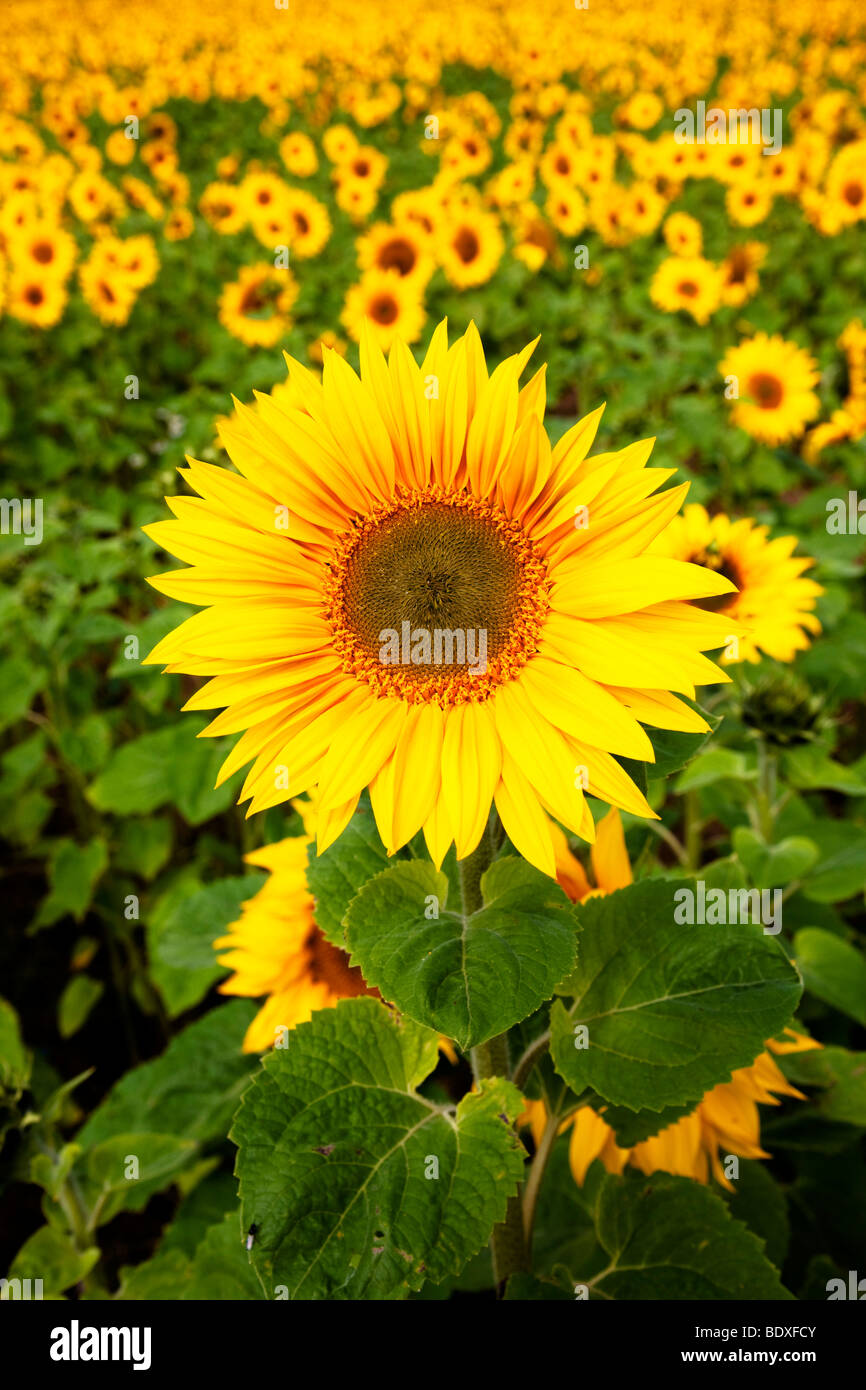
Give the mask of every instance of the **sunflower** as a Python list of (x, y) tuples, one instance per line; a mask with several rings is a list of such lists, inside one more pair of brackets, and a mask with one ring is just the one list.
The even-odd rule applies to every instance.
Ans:
[[(518, 381), (532, 348), (505, 360), (490, 377), (475, 325), (449, 349), (442, 323), (420, 367), (399, 338), (386, 362), (371, 331), (362, 332), (360, 380), (341, 356), (326, 351), (321, 384), (300, 363), (288, 362), (304, 393), (306, 409), (279, 408), (264, 394), (255, 413), (240, 405), (220, 435), (241, 476), (190, 459), (186, 476), (201, 497), (171, 502), (176, 519), (146, 527), (150, 537), (194, 566), (150, 581), (162, 592), (205, 608), (158, 644), (146, 661), (213, 679), (189, 701), (189, 708), (226, 708), (209, 726), (210, 735), (247, 730), (222, 768), (221, 780), (253, 761), (241, 795), (254, 813), (294, 796), (317, 786), (319, 852), (339, 836), (367, 785), (385, 848), (393, 853), (421, 828), (437, 865), (453, 841), (460, 859), (477, 847), (494, 800), (517, 851), (550, 875), (556, 871), (548, 814), (590, 841), (595, 832), (583, 790), (643, 817), (655, 814), (614, 755), (653, 761), (652, 744), (639, 723), (680, 730), (706, 730), (706, 722), (676, 696), (728, 678), (701, 652), (723, 645), (731, 622), (688, 602), (733, 592), (731, 581), (714, 571), (647, 554), (648, 543), (678, 512), (685, 486), (654, 495), (671, 470), (647, 469), (652, 440), (587, 459), (602, 409), (574, 425), (552, 450), (543, 427), (544, 370), (519, 391)], [(394, 654), (393, 639), (409, 630), (412, 658)]]
[(653, 553), (713, 568), (733, 582), (738, 592), (715, 599), (697, 601), (696, 607), (706, 608), (731, 621), (731, 636), (740, 630), (736, 645), (730, 644), (721, 660), (758, 662), (762, 652), (778, 661), (791, 662), (798, 651), (808, 648), (811, 636), (820, 632), (820, 624), (813, 610), (823, 588), (803, 574), (815, 563), (808, 557), (794, 555), (797, 537), (785, 536), (770, 540), (767, 527), (745, 518), (734, 520), (720, 513), (711, 518), (703, 506), (689, 503), (650, 547)]
[[(784, 1040), (767, 1040), (766, 1049), (749, 1066), (734, 1071), (729, 1082), (721, 1083), (705, 1094), (693, 1112), (670, 1125), (651, 1138), (627, 1148), (618, 1146), (614, 1129), (604, 1120), (604, 1111), (584, 1106), (562, 1124), (560, 1132), (570, 1129), (569, 1162), (575, 1182), (582, 1186), (591, 1163), (598, 1158), (609, 1172), (620, 1174), (627, 1165), (647, 1174), (660, 1170), (707, 1183), (711, 1175), (728, 1190), (733, 1190), (718, 1154), (754, 1159), (770, 1157), (760, 1146), (760, 1117), (757, 1104), (778, 1104), (777, 1095), (806, 1098), (789, 1084), (770, 1054), (787, 1054), (821, 1046), (817, 1042), (788, 1028)], [(616, 891), (632, 883), (632, 873), (618, 811), (613, 809), (598, 823), (596, 843), (591, 848), (592, 885), (580, 860), (571, 852), (564, 834), (554, 826), (557, 880), (572, 900), (581, 901)], [(548, 1119), (543, 1101), (528, 1101), (519, 1121), (531, 1125), (537, 1144)]]
[(866, 158), (866, 142), (861, 142), (859, 159), (856, 164), (843, 152), (836, 156), (828, 173), (825, 188), (825, 196), (841, 226), (848, 226), (866, 217), (866, 170), (863, 163)]
[(225, 286), (220, 297), (218, 319), (230, 333), (248, 346), (272, 347), (286, 335), (290, 326), (288, 314), (298, 294), (298, 285), (288, 269), (277, 269), (264, 261), (241, 269), (237, 280)]
[(576, 190), (560, 187), (551, 191), (545, 205), (546, 215), (559, 232), (567, 236), (577, 235), (586, 224), (587, 212), (586, 204), (581, 194)]
[(338, 207), (349, 215), (356, 224), (364, 223), (374, 209), (378, 200), (378, 190), (368, 181), (348, 178), (340, 181), (335, 196), (335, 201)]
[(279, 147), (280, 156), (289, 172), (297, 177), (309, 177), (317, 172), (318, 166), (318, 159), (313, 141), (303, 132), (294, 132), (285, 136), (281, 141)]
[(367, 184), (371, 189), (378, 190), (384, 180), (388, 165), (387, 158), (373, 146), (364, 146), (358, 145), (345, 160), (340, 162), (334, 170), (334, 177), (341, 181), (348, 180)]
[(10, 275), (6, 295), (6, 311), (13, 317), (34, 327), (45, 329), (50, 328), (60, 320), (66, 307), (67, 297), (62, 280), (55, 276), (44, 274), (35, 269), (14, 268)]
[(199, 201), (199, 209), (204, 217), (219, 234), (225, 236), (237, 234), (246, 224), (248, 209), (239, 189), (227, 182), (215, 181), (206, 187)]
[(646, 236), (655, 230), (663, 218), (666, 205), (665, 200), (650, 184), (644, 181), (635, 181), (628, 190), (625, 196), (625, 220), (631, 232), (637, 236)]
[(535, 170), (531, 160), (521, 160), (507, 165), (490, 180), (487, 186), (488, 193), (494, 204), (499, 207), (506, 207), (522, 203), (532, 196), (535, 185)]
[(722, 281), (721, 299), (723, 304), (738, 307), (754, 296), (759, 288), (758, 270), (765, 260), (768, 248), (765, 244), (758, 242), (748, 242), (732, 248), (721, 265)]
[(773, 201), (773, 190), (764, 184), (751, 181), (743, 183), (737, 183), (728, 188), (725, 197), (725, 207), (730, 220), (739, 226), (753, 226), (765, 220), (772, 209)]
[(702, 228), (698, 220), (684, 212), (675, 212), (668, 216), (664, 223), (663, 230), (664, 239), (671, 252), (682, 257), (697, 257), (701, 255), (703, 243)]
[(245, 177), (239, 187), (239, 192), (244, 205), (244, 212), (249, 220), (253, 220), (257, 215), (280, 211), (285, 208), (289, 190), (287, 185), (276, 175), (264, 172), (251, 172)]
[(117, 267), (109, 266), (99, 252), (98, 243), (86, 261), (79, 267), (78, 278), (83, 297), (93, 312), (103, 323), (120, 326), (126, 323), (136, 301), (136, 290), (124, 273)]
[(609, 1172), (621, 1173), (627, 1165), (647, 1174), (662, 1171), (708, 1183), (711, 1175), (730, 1192), (736, 1190), (724, 1170), (721, 1156), (735, 1155), (749, 1159), (765, 1159), (771, 1156), (760, 1146), (760, 1115), (758, 1104), (779, 1105), (778, 1095), (803, 1100), (807, 1098), (789, 1083), (770, 1054), (797, 1052), (821, 1046), (814, 1040), (786, 1028), (787, 1040), (768, 1040), (764, 1051), (747, 1067), (733, 1070), (730, 1081), (721, 1083), (704, 1095), (695, 1110), (645, 1141), (624, 1149), (617, 1145), (615, 1133), (600, 1113), (586, 1105), (577, 1111), (570, 1123), (569, 1161), (574, 1180), (582, 1186), (591, 1163), (598, 1158)]
[[(213, 944), (224, 952), (217, 961), (235, 973), (218, 987), (221, 993), (249, 997), (268, 996), (246, 1033), (242, 1049), (247, 1052), (262, 1051), (278, 1041), (283, 1031), (308, 1021), (314, 1011), (335, 1005), (340, 999), (370, 993), (358, 968), (349, 966), (349, 956), (326, 939), (315, 920), (315, 900), (307, 884), (306, 871), (309, 835), (287, 838), (245, 856), (247, 864), (268, 870), (270, 875), (260, 890), (243, 904), (240, 915)], [(309, 809), (297, 803), (307, 819)]]
[(493, 214), (467, 208), (460, 213), (452, 214), (437, 244), (437, 254), (449, 283), (461, 289), (472, 287), (486, 282), (494, 275), (503, 254), (505, 245), (498, 220)]
[(408, 222), (424, 240), (424, 244), (428, 248), (433, 244), (437, 230), (443, 222), (443, 209), (441, 200), (431, 187), (417, 190), (411, 190), (397, 196), (393, 201), (391, 208), (391, 216), (393, 224), (402, 226)]
[(578, 159), (577, 152), (570, 143), (554, 141), (546, 150), (540, 162), (539, 170), (541, 178), (549, 191), (554, 190), (563, 184), (567, 187), (573, 187), (577, 176)]
[(738, 391), (732, 411), (733, 422), (755, 438), (773, 446), (802, 435), (806, 426), (818, 413), (819, 401), (814, 389), (818, 379), (817, 363), (806, 351), (776, 335), (770, 336), (762, 332), (729, 350), (719, 365), (719, 371), (726, 379), (734, 377)]
[(43, 278), (54, 277), (62, 281), (69, 275), (75, 263), (78, 252), (74, 238), (62, 228), (44, 218), (25, 223), (24, 227), (10, 239), (9, 254), (14, 264), (23, 271), (32, 272)]
[(372, 269), (366, 272), (359, 283), (349, 288), (341, 321), (354, 341), (360, 341), (364, 323), (368, 322), (380, 348), (387, 350), (397, 336), (405, 342), (415, 342), (420, 336), (426, 316), (419, 287), (393, 270)]
[(290, 189), (286, 200), (285, 211), (287, 226), (287, 241), (293, 255), (301, 259), (307, 259), (318, 255), (330, 238), (332, 229), (327, 209), (317, 198), (302, 189)]
[(344, 163), (359, 149), (359, 143), (357, 138), (348, 126), (341, 124), (330, 126), (322, 135), (322, 147), (327, 158), (333, 163), (339, 164)]
[(398, 226), (392, 226), (386, 223), (376, 223), (357, 244), (359, 264), (364, 271), (375, 269), (386, 271), (394, 271), (409, 283), (421, 289), (426, 284), (433, 272), (434, 262), (427, 250), (428, 238), (411, 223), (407, 222)]
[(167, 216), (163, 226), (163, 234), (167, 240), (175, 242), (186, 239), (191, 235), (194, 229), (194, 220), (190, 211), (183, 207), (175, 207)]
[(90, 258), (91, 263), (98, 265), (110, 275), (119, 276), (133, 289), (137, 291), (153, 282), (159, 270), (159, 260), (155, 245), (151, 237), (144, 233), (125, 239), (113, 236), (104, 237), (93, 248)]
[(654, 304), (665, 312), (673, 313), (681, 310), (690, 313), (697, 323), (705, 324), (721, 302), (721, 275), (716, 265), (701, 257), (686, 257), (672, 256), (664, 260), (657, 269), (650, 284), (650, 296)]

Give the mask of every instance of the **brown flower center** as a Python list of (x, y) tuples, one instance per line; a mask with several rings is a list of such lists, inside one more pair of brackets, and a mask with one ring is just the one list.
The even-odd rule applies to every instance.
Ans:
[(460, 260), (465, 264), (469, 264), (478, 257), (480, 250), (480, 245), (478, 237), (474, 231), (467, 227), (461, 227), (454, 240), (454, 249)]
[(412, 244), (404, 238), (395, 238), (384, 244), (379, 254), (378, 261), (382, 269), (396, 269), (401, 276), (409, 275), (416, 265), (416, 252)]
[(447, 705), (486, 698), (499, 683), (513, 678), (535, 651), (548, 606), (546, 564), (522, 531), (518, 522), (471, 496), (435, 488), (426, 493), (405, 491), (392, 502), (357, 522), (332, 559), (326, 590), (326, 617), (345, 670), (373, 687), (380, 694)]
[(758, 373), (751, 375), (748, 385), (749, 393), (753, 398), (760, 409), (774, 409), (778, 407), (783, 399), (784, 391), (781, 381), (771, 373)]

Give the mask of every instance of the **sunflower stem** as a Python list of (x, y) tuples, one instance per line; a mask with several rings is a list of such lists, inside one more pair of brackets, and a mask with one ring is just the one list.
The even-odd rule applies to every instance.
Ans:
[(554, 1113), (548, 1116), (544, 1131), (531, 1163), (529, 1173), (524, 1190), (522, 1207), (524, 1238), (527, 1254), (531, 1249), (532, 1235), (536, 1208), (541, 1182), (556, 1140), (561, 1122), (560, 1114)]
[(758, 775), (757, 808), (758, 828), (765, 843), (770, 844), (773, 839), (775, 815), (775, 803), (777, 783), (777, 769), (775, 757), (769, 750), (765, 741), (762, 737), (758, 742)]
[[(513, 1273), (529, 1269), (524, 1235), (522, 1202), (518, 1196), (508, 1200), (505, 1220), (494, 1228), (491, 1239), (491, 1251), (494, 1280), (498, 1295), (502, 1295), (506, 1279)], [(493, 860), (503, 838), (501, 823), (493, 810), (477, 850), (458, 864), (463, 915), (468, 916), (482, 908), (481, 878)], [(503, 1033), (471, 1048), (471, 1062), (473, 1077), (477, 1088), (486, 1079), (497, 1077), (509, 1078), (510, 1070), (507, 1033)]]
[(697, 870), (700, 866), (702, 846), (702, 833), (703, 825), (699, 795), (697, 789), (692, 789), (685, 793), (685, 819), (684, 840), (685, 858), (686, 866), (692, 870)]

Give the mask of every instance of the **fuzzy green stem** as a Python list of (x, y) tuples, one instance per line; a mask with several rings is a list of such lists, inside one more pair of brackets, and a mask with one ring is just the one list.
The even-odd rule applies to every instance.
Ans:
[(692, 789), (685, 793), (685, 814), (684, 845), (686, 866), (692, 870), (697, 870), (700, 866), (702, 847), (702, 833), (703, 825), (699, 795), (697, 789)]
[[(522, 1204), (519, 1197), (509, 1199), (505, 1220), (495, 1227), (491, 1239), (491, 1247), (494, 1281), (501, 1297), (508, 1275), (529, 1268), (523, 1229)], [(458, 863), (463, 914), (467, 916), (479, 910), (483, 904), (481, 889), (482, 876), (491, 863), (502, 837), (498, 816), (493, 812), (478, 847), (472, 854)], [(509, 1077), (509, 1058), (507, 1034), (502, 1033), (471, 1049), (472, 1072), (477, 1087), (486, 1079), (496, 1077)]]
[(776, 790), (777, 782), (777, 768), (775, 756), (770, 752), (764, 739), (758, 741), (758, 774), (757, 807), (758, 827), (763, 840), (768, 844), (772, 843), (774, 831)]

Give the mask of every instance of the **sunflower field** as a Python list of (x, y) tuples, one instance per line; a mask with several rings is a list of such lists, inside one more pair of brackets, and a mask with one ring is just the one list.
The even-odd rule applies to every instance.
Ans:
[(776, 0), (732, 11), (709, 0), (402, 0), (221, 0), (209, 6), (8, 0), (2, 42), (0, 129), (0, 811), (4, 908), (0, 950), (0, 1301), (129, 1302), (448, 1300), (823, 1302), (866, 1298), (866, 607), (866, 13), (860, 0)]

